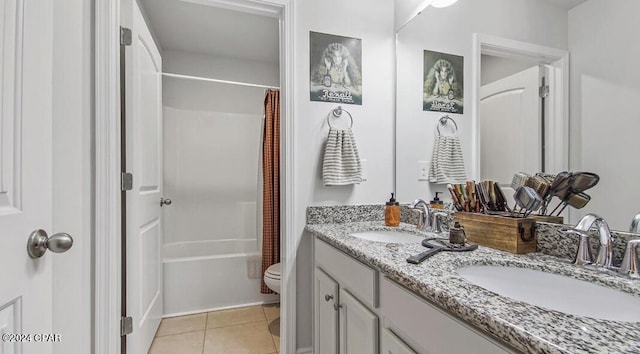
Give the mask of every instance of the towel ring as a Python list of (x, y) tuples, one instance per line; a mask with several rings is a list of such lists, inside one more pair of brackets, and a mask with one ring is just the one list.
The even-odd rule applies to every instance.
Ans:
[(448, 116), (444, 116), (440, 118), (439, 123), (437, 126), (438, 135), (441, 136), (440, 128), (440, 124), (444, 126), (446, 125), (448, 120), (449, 120), (454, 123), (455, 129), (454, 134), (456, 134), (458, 130), (458, 128), (457, 124), (454, 119)]
[(330, 119), (332, 115), (337, 118), (341, 117), (343, 112), (347, 113), (350, 119), (350, 128), (354, 127), (353, 126), (353, 118), (351, 114), (346, 110), (345, 110), (341, 108), (343, 107), (339, 106), (338, 107), (332, 110), (327, 116), (327, 122), (330, 128), (333, 128), (330, 122)]

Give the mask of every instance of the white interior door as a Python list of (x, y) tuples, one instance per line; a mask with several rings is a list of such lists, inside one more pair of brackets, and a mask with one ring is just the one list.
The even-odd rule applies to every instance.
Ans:
[(539, 94), (540, 68), (536, 66), (497, 81), (482, 86), (480, 92), (480, 143), (481, 147), (480, 156), (480, 175), (482, 180), (490, 180), (497, 181), (504, 185), (509, 185), (515, 172), (535, 173), (540, 171), (542, 154), (541, 141), (541, 107)]
[[(52, 257), (64, 257), (48, 251), (39, 258), (33, 259), (27, 254), (27, 238), (34, 229), (42, 229), (52, 233), (52, 96), (53, 2), (46, 1), (3, 0), (0, 4), (0, 225), (0, 269), (2, 273), (0, 287), (0, 354), (51, 354), (56, 337), (44, 338), (39, 334), (52, 334)], [(21, 338), (12, 335), (23, 334)]]
[(147, 353), (160, 322), (162, 314), (162, 271), (161, 254), (162, 238), (160, 201), (162, 194), (162, 127), (161, 56), (151, 36), (136, 2), (134, 2), (133, 15), (131, 55), (131, 70), (127, 71), (130, 76), (126, 107), (126, 170), (133, 174), (133, 188), (126, 193), (126, 263), (127, 315), (133, 317), (133, 333), (127, 336), (127, 354), (140, 354)]

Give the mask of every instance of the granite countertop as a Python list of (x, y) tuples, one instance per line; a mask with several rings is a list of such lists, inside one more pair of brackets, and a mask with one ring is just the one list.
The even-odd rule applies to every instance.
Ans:
[[(419, 242), (403, 244), (373, 242), (349, 236), (353, 232), (375, 230), (401, 230), (427, 237), (432, 235), (417, 231), (414, 225), (402, 223), (399, 228), (385, 227), (382, 221), (340, 223), (310, 224), (305, 227), (307, 231), (364, 263), (379, 270), (389, 278), (399, 283), (427, 300), (440, 306), (458, 317), (516, 349), (525, 353), (640, 353), (640, 323), (634, 323), (600, 320), (568, 314), (531, 305), (501, 296), (470, 283), (456, 273), (456, 269), (470, 265), (499, 265), (520, 267), (567, 275), (579, 279), (620, 289), (640, 297), (640, 281), (612, 274), (607, 274), (571, 265), (568, 261), (540, 253), (517, 255), (481, 246), (474, 252), (442, 252), (426, 260), (420, 266), (406, 263), (406, 257), (426, 250)], [(594, 303), (593, 306), (607, 306), (607, 298), (600, 303)]]

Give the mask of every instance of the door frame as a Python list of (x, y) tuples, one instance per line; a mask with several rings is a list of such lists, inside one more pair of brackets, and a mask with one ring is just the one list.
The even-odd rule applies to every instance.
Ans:
[[(95, 1), (95, 98), (95, 234), (94, 333), (95, 337), (94, 346), (96, 354), (120, 353), (121, 265), (121, 231), (120, 130), (120, 48), (121, 0)], [(281, 147), (281, 235), (282, 290), (281, 295), (281, 346), (286, 353), (296, 353), (296, 246), (294, 209), (294, 141), (294, 79), (292, 74), (294, 69), (294, 0), (190, 0), (196, 3), (234, 9), (245, 12), (269, 14), (280, 19), (280, 75), (282, 104)]]
[(551, 148), (546, 151), (554, 151), (551, 161), (545, 162), (548, 171), (558, 171), (567, 170), (569, 166), (569, 52), (565, 50), (479, 33), (474, 33), (473, 40), (472, 73), (471, 79), (472, 119), (472, 171), (471, 175), (473, 179), (480, 179), (480, 115), (481, 55), (486, 54), (508, 58), (525, 58), (537, 60), (541, 64), (551, 65), (559, 69), (562, 73), (560, 78), (555, 75), (554, 85), (559, 88), (551, 97), (550, 108), (553, 112), (553, 120), (552, 125), (548, 130), (552, 133), (546, 140)]

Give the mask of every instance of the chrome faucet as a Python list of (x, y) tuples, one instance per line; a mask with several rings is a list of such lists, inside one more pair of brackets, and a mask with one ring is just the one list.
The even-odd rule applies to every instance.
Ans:
[(635, 215), (631, 223), (630, 227), (629, 232), (635, 233), (639, 233), (640, 231), (640, 213), (639, 213)]
[(626, 249), (622, 263), (619, 272), (627, 275), (632, 278), (640, 278), (640, 263), (638, 259), (638, 254), (637, 250), (640, 243), (640, 239), (630, 240), (627, 244)]
[(432, 211), (432, 213), (431, 224), (430, 224), (432, 232), (439, 234), (443, 233), (444, 231), (442, 227), (443, 223), (441, 222), (440, 217), (447, 217), (448, 215), (449, 214), (443, 211)]
[(416, 228), (419, 230), (424, 230), (431, 231), (432, 223), (432, 214), (430, 209), (428, 205), (424, 200), (420, 199), (416, 199), (409, 207), (409, 208), (417, 210), (419, 213), (418, 224), (417, 222)]
[[(580, 240), (577, 252), (573, 264), (582, 265), (590, 264), (609, 269), (613, 268), (613, 243), (614, 239), (606, 222), (602, 217), (594, 214), (586, 214), (579, 222), (576, 227), (565, 231), (567, 233), (576, 234), (580, 236)], [(597, 227), (599, 238), (599, 245), (598, 254), (594, 262), (589, 243), (589, 236), (588, 232), (593, 225)]]

